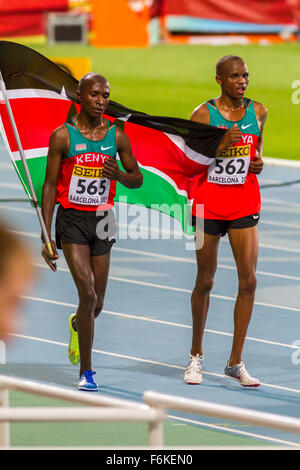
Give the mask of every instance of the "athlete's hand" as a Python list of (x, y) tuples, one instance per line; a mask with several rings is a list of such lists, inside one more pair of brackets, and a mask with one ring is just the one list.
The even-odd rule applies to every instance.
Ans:
[(249, 166), (250, 172), (254, 173), (255, 174), (260, 174), (263, 169), (264, 163), (260, 155), (256, 154), (256, 155), (252, 161), (250, 161), (250, 165)]
[(228, 140), (229, 146), (240, 141), (242, 137), (242, 133), (240, 129), (238, 128), (237, 124), (234, 124), (234, 126), (226, 132), (224, 140), (227, 138)]
[(118, 180), (118, 177), (120, 172), (118, 164), (115, 158), (107, 158), (105, 161), (103, 168), (103, 177), (106, 178), (113, 180)]
[(227, 130), (221, 143), (218, 149), (218, 154), (222, 153), (222, 151), (228, 148), (234, 144), (234, 143), (238, 143), (241, 139), (242, 137), (242, 133), (240, 129), (238, 127), (236, 123), (232, 128)]
[(45, 242), (42, 242), (42, 251), (41, 253), (47, 264), (48, 264), (52, 271), (56, 271), (57, 269), (56, 264), (54, 261), (58, 259), (59, 257), (57, 253), (55, 241), (51, 240), (51, 245), (53, 253), (51, 256), (48, 246)]

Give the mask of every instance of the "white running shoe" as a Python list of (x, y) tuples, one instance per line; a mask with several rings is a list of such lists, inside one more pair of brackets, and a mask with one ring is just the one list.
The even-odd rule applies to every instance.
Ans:
[(184, 377), (184, 382), (188, 384), (195, 385), (199, 385), (202, 381), (202, 362), (204, 357), (203, 355), (201, 356), (198, 354), (195, 356), (190, 355), (190, 360), (186, 369)]
[(240, 384), (245, 387), (256, 387), (260, 386), (260, 383), (258, 379), (251, 377), (249, 373), (247, 371), (244, 364), (242, 362), (239, 364), (235, 365), (231, 367), (228, 367), (228, 362), (225, 368), (224, 373), (225, 377), (226, 377), (239, 381)]

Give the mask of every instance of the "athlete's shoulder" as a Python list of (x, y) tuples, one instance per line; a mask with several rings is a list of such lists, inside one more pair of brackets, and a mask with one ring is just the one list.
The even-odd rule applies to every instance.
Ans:
[(69, 134), (68, 133), (68, 132), (66, 123), (63, 124), (52, 131), (51, 137), (57, 138), (61, 138)]
[(261, 103), (253, 100), (254, 109), (256, 114), (260, 119), (261, 120), (266, 118), (268, 111), (266, 107)]
[(50, 148), (60, 150), (58, 149), (65, 150), (69, 145), (70, 137), (66, 126), (65, 123), (54, 130), (50, 136), (49, 147)]
[(210, 118), (208, 106), (207, 102), (205, 102), (201, 104), (194, 109), (191, 115), (190, 120), (203, 123), (205, 124), (209, 124), (210, 122)]
[[(129, 139), (127, 135), (122, 128), (118, 125), (114, 125), (116, 132), (116, 138), (118, 142), (121, 139), (126, 139), (130, 140)], [(112, 130), (112, 125), (111, 128)]]

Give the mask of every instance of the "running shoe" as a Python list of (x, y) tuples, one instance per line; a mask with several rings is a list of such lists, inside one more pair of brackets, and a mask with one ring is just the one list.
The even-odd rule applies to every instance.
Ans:
[(202, 381), (202, 363), (204, 356), (198, 354), (195, 356), (190, 355), (190, 360), (186, 369), (184, 377), (184, 382), (188, 384), (195, 385), (199, 385)]
[(72, 314), (69, 318), (69, 325), (70, 337), (68, 349), (68, 356), (70, 361), (73, 365), (77, 365), (80, 361), (79, 347), (78, 338), (78, 333), (73, 327), (72, 320), (75, 318), (76, 314)]
[(241, 362), (242, 363), (229, 367), (228, 366), (228, 362), (225, 368), (224, 373), (225, 377), (239, 381), (240, 384), (245, 387), (256, 387), (260, 386), (260, 383), (258, 379), (251, 377), (249, 373), (247, 371), (244, 364)]
[(97, 373), (92, 370), (86, 370), (80, 377), (78, 385), (78, 390), (83, 391), (93, 392), (97, 392), (98, 390), (98, 384), (94, 381), (94, 377), (93, 376)]

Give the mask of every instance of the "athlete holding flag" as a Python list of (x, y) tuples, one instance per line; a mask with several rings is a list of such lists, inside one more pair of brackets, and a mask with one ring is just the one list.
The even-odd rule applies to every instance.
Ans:
[[(80, 111), (71, 121), (64, 124), (54, 131), (50, 138), (45, 181), (43, 186), (42, 213), (49, 238), (55, 255), (51, 255), (43, 239), (42, 255), (52, 270), (56, 270), (55, 261), (58, 257), (56, 247), (62, 249), (78, 291), (79, 301), (77, 312), (69, 317), (70, 339), (68, 352), (71, 363), (76, 364), (80, 363), (80, 375), (78, 389), (85, 391), (98, 391), (98, 386), (94, 379), (95, 372), (92, 368), (92, 349), (94, 334), (94, 319), (101, 313), (109, 272), (111, 247), (115, 240), (115, 222), (113, 208), (117, 180), (128, 188), (137, 188), (142, 185), (143, 177), (131, 149), (130, 141), (123, 131), (102, 116), (109, 102), (110, 85), (102, 75), (91, 73), (84, 76), (79, 82), (78, 91), (81, 107)], [(59, 203), (56, 220), (56, 244), (51, 238), (51, 228), (55, 203)], [(125, 171), (120, 170), (116, 160), (117, 151)]]
[[(185, 382), (189, 384), (200, 384), (202, 380), (203, 345), (202, 340), (209, 306), (210, 292), (213, 286), (217, 263), (218, 248), (221, 236), (228, 234), (238, 273), (238, 291), (234, 311), (234, 331), (232, 348), (230, 357), (225, 368), (225, 376), (238, 380), (241, 385), (255, 387), (260, 385), (259, 381), (248, 374), (242, 361), (242, 351), (253, 308), (256, 286), (256, 269), (258, 253), (258, 242), (257, 225), (259, 220), (261, 203), (259, 187), (256, 175), (262, 171), (263, 130), (267, 115), (267, 110), (263, 105), (244, 97), (249, 81), (248, 69), (242, 58), (235, 56), (224, 56), (216, 65), (216, 80), (221, 88), (221, 96), (198, 106), (191, 115), (191, 120), (228, 129), (223, 141), (219, 147), (217, 158), (200, 179), (195, 193), (194, 204), (192, 213), (197, 230), (204, 231), (202, 249), (196, 249), (196, 255), (198, 272), (191, 300), (193, 320), (193, 336), (189, 362), (184, 377)], [(197, 217), (197, 204), (204, 205), (204, 219)]]

